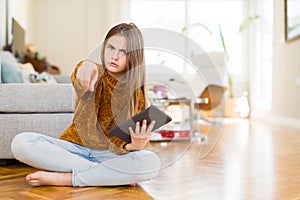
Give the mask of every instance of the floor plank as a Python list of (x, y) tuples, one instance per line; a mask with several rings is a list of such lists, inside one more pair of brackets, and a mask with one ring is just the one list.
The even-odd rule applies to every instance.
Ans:
[(49, 186), (37, 187), (30, 187), (25, 180), (25, 175), (36, 170), (24, 165), (16, 165), (0, 167), (0, 199), (10, 200), (15, 199), (40, 199), (44, 200), (63, 199), (160, 199), (222, 199), (239, 200), (243, 199), (268, 200), (278, 199), (289, 200), (300, 200), (300, 130), (255, 121), (241, 120), (227, 120), (222, 124), (215, 124), (211, 126), (200, 125), (207, 138), (206, 142), (174, 141), (152, 142), (150, 148), (159, 155), (162, 161), (162, 169), (158, 177), (147, 182), (140, 183), (135, 187), (124, 186), (120, 187), (53, 187)]

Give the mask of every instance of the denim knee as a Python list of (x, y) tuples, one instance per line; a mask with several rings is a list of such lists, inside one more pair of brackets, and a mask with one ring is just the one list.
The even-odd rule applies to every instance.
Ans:
[(12, 141), (11, 146), (11, 150), (14, 156), (17, 160), (23, 161), (25, 158), (29, 153), (28, 151), (30, 151), (30, 147), (35, 138), (37, 138), (37, 134), (29, 132), (24, 132), (15, 136)]
[(141, 171), (144, 171), (149, 176), (148, 179), (155, 178), (153, 177), (157, 176), (161, 168), (161, 163), (160, 159), (155, 153), (147, 151), (145, 155), (141, 155), (141, 157), (140, 157), (142, 161), (140, 164)]
[(161, 161), (157, 154), (153, 153), (153, 155), (151, 156), (153, 156), (152, 160), (154, 168), (154, 169), (156, 172), (155, 176), (157, 176), (161, 168)]

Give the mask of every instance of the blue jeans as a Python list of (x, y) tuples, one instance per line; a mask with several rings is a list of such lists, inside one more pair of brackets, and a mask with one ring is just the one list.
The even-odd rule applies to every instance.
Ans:
[(108, 150), (97, 150), (85, 147), (66, 141), (46, 136), (38, 133), (25, 132), (17, 135), (13, 140), (11, 145), (11, 149), (16, 159), (33, 167), (48, 171), (63, 172), (72, 172), (72, 182), (73, 186), (98, 186), (121, 185), (129, 184), (147, 180), (155, 177), (159, 172), (161, 163), (159, 158), (155, 153), (145, 150), (129, 152), (128, 154), (119, 155), (115, 154)]

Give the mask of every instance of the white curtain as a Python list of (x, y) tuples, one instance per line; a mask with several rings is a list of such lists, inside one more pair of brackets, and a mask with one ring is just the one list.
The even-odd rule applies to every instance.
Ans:
[(249, 80), (250, 104), (252, 110), (260, 111), (267, 110), (271, 109), (272, 97), (272, 70), (273, 66), (272, 62), (273, 46), (273, 0), (248, 0), (248, 15), (250, 16), (259, 15), (259, 19), (251, 26), (246, 34), (247, 41), (249, 48), (249, 52), (246, 52), (248, 56), (247, 60), (249, 72)]

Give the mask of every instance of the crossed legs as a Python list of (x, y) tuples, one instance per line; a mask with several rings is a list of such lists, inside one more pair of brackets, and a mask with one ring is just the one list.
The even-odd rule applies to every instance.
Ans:
[(67, 141), (61, 140), (36, 133), (27, 132), (17, 135), (14, 139), (11, 145), (12, 151), (16, 159), (29, 165), (42, 170), (28, 175), (26, 177), (27, 182), (33, 186), (46, 185), (82, 186), (94, 186), (117, 185), (126, 185), (142, 181), (148, 180), (154, 177), (158, 174), (160, 167), (160, 161), (156, 154), (148, 151), (141, 151), (133, 152), (123, 155), (117, 155), (107, 150), (101, 151), (90, 149)]

